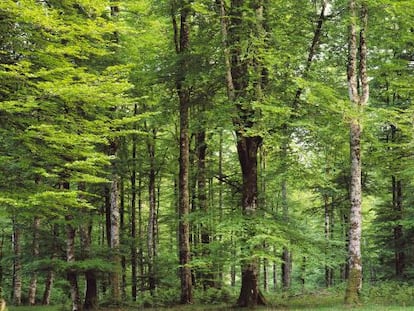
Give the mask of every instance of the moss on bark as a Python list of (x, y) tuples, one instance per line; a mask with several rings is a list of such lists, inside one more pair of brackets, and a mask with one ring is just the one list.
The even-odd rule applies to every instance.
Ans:
[(349, 276), (345, 295), (345, 304), (348, 305), (352, 306), (359, 305), (361, 304), (360, 293), (362, 277), (362, 274), (361, 270), (355, 268), (351, 268), (349, 272)]

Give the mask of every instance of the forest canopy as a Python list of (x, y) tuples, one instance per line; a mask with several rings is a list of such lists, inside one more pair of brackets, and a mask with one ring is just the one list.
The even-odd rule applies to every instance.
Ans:
[(157, 305), (230, 302), (242, 308), (268, 304), (277, 293), (295, 293), (340, 286), (347, 305), (359, 305), (363, 287), (390, 281), (410, 286), (414, 279), (414, 202), (413, 129), (414, 61), (414, 5), (409, 1), (381, 0), (166, 0), (162, 1), (144, 0), (1, 0), (0, 11), (0, 296), (15, 305), (71, 304), (73, 310), (89, 310), (101, 305)]

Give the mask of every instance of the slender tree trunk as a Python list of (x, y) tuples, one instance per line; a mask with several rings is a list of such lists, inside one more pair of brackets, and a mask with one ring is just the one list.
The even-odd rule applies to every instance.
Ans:
[(52, 289), (54, 281), (55, 275), (54, 271), (51, 269), (50, 269), (47, 274), (45, 281), (45, 289), (43, 295), (42, 301), (42, 305), (49, 305), (50, 303)]
[(106, 185), (104, 189), (105, 207), (105, 233), (107, 246), (110, 247), (111, 243), (111, 192), (110, 185)]
[(190, 6), (186, 3), (181, 3), (182, 6), (178, 8), (180, 15), (180, 19), (179, 28), (175, 16), (175, 8), (173, 8), (172, 14), (176, 51), (179, 56), (178, 72), (176, 82), (176, 87), (179, 99), (180, 129), (180, 145), (179, 168), (179, 208), (178, 212), (179, 218), (179, 232), (178, 236), (179, 242), (179, 257), (180, 269), (181, 291), (181, 297), (180, 302), (183, 304), (189, 304), (193, 302), (191, 268), (189, 267), (190, 261), (190, 226), (188, 216), (190, 212), (189, 198), (189, 117), (190, 91), (185, 84), (185, 80), (188, 70), (188, 66), (190, 31), (190, 24), (188, 20), (190, 11)]
[[(125, 194), (124, 179), (125, 178), (121, 177), (120, 182), (120, 242), (126, 240), (125, 231), (126, 231), (125, 226)], [(126, 257), (124, 253), (122, 251), (121, 258), (121, 283), (120, 288), (121, 286), (121, 297), (123, 301), (126, 300), (127, 296), (126, 292), (127, 284), (126, 278), (127, 268)], [(125, 152), (122, 153), (125, 155)]]
[(14, 256), (13, 263), (13, 305), (17, 306), (21, 305), (22, 291), (22, 274), (21, 255), (21, 251), (20, 230), (19, 225), (14, 216), (13, 223), (13, 252)]
[[(351, 175), (350, 198), (351, 204), (349, 238), (349, 275), (345, 297), (345, 303), (351, 305), (360, 304), (360, 293), (362, 286), (362, 273), (361, 240), (362, 219), (361, 208), (362, 197), (361, 176), (361, 136), (362, 130), (359, 117), (352, 117), (350, 124), (350, 143)], [(348, 60), (348, 80), (350, 99), (354, 108), (357, 113), (361, 112), (363, 106), (368, 102), (369, 93), (366, 58), (367, 58), (367, 51), (365, 34), (367, 23), (367, 8), (362, 4), (361, 11), (361, 29), (359, 35), (359, 49), (357, 46), (357, 5), (355, 0), (349, 0), (349, 7), (351, 16), (350, 21), (349, 49)], [(358, 63), (359, 59), (359, 71), (357, 71)]]
[[(288, 248), (284, 246), (282, 253), (282, 265), (281, 269), (282, 279), (282, 286), (283, 290), (288, 290), (291, 285), (291, 269), (292, 263), (291, 254)], [(281, 195), (282, 197), (282, 208), (283, 218), (285, 222), (289, 222), (289, 210), (287, 190), (287, 182), (286, 177), (282, 177)], [(282, 145), (282, 162), (287, 163), (287, 148), (288, 150), (287, 143), (288, 139), (286, 136)]]
[[(40, 218), (36, 216), (34, 219), (33, 224), (33, 233), (32, 252), (33, 260), (37, 259), (39, 255), (39, 238), (40, 222)], [(36, 303), (37, 280), (37, 273), (35, 270), (32, 274), (30, 281), (29, 290), (28, 296), (30, 305), (35, 305)]]
[[(134, 302), (137, 300), (137, 242), (136, 223), (137, 219), (136, 214), (136, 199), (137, 195), (136, 180), (136, 171), (137, 149), (137, 139), (135, 133), (132, 138), (132, 161), (131, 184), (131, 216), (130, 220), (131, 226), (131, 295)], [(138, 115), (137, 114), (137, 104), (134, 105), (134, 116)]]
[[(66, 223), (66, 251), (67, 261), (69, 265), (75, 263), (75, 242), (76, 230), (73, 224), (74, 217), (72, 215), (68, 215), (65, 217)], [(67, 272), (67, 278), (69, 282), (72, 305), (72, 311), (78, 311), (82, 310), (82, 308), (80, 296), (76, 271), (70, 267)]]
[[(198, 203), (200, 210), (205, 218), (207, 219), (208, 213), (207, 188), (206, 190), (206, 156), (207, 152), (206, 133), (204, 128), (197, 133), (196, 138), (196, 145), (198, 162), (197, 167), (197, 191)], [(202, 256), (207, 258), (210, 254), (209, 249), (210, 238), (210, 230), (208, 222), (204, 221), (201, 225), (201, 230)], [(202, 281), (204, 290), (215, 285), (214, 279), (214, 275), (212, 273), (212, 267), (209, 267), (207, 272), (203, 272), (201, 276)], [(202, 115), (205, 112), (201, 112)]]
[(120, 179), (116, 174), (112, 179), (110, 195), (111, 209), (110, 217), (111, 225), (111, 239), (112, 261), (114, 265), (114, 269), (111, 273), (111, 298), (115, 304), (121, 303), (121, 285), (120, 270), (121, 266), (120, 245), (120, 216), (119, 195)]
[(151, 294), (153, 295), (156, 288), (156, 282), (155, 259), (157, 251), (157, 217), (156, 194), (156, 183), (155, 150), (156, 130), (151, 130), (152, 134), (150, 140), (147, 145), (148, 152), (149, 156), (150, 167), (149, 174), (148, 193), (149, 197), (149, 215), (148, 222), (147, 239), (148, 261), (148, 265), (149, 287)]
[[(86, 288), (85, 293), (84, 302), (83, 306), (84, 310), (93, 310), (97, 308), (98, 304), (98, 298), (97, 279), (95, 271), (92, 269), (85, 271)], [(81, 243), (82, 251), (82, 259), (91, 259), (91, 253), (92, 231), (92, 223), (82, 223), (80, 230)]]
[[(324, 220), (325, 218), (324, 229), (325, 239), (328, 246), (326, 248), (325, 253), (325, 257), (328, 258), (329, 256), (330, 249), (331, 231), (331, 210), (329, 202), (329, 197), (326, 193), (324, 196)], [(328, 288), (332, 286), (333, 272), (332, 268), (327, 264), (325, 264), (325, 286)]]
[(5, 234), (3, 230), (1, 231), (0, 244), (0, 298), (3, 298), (3, 266), (2, 262), (3, 258), (3, 249), (5, 237)]
[[(53, 268), (49, 268), (47, 274), (45, 281), (45, 286), (42, 301), (42, 305), (48, 305), (50, 304), (51, 294), (55, 276), (55, 272)], [(54, 223), (53, 227), (52, 232), (53, 241), (52, 239), (52, 254), (51, 259), (52, 261), (56, 259), (57, 257), (57, 244), (58, 246), (57, 240), (59, 232), (58, 229), (58, 225)]]
[(393, 213), (395, 216), (397, 225), (393, 228), (394, 238), (394, 243), (395, 251), (394, 249), (395, 265), (395, 274), (397, 278), (402, 279), (405, 277), (405, 244), (403, 234), (403, 227), (401, 223), (403, 210), (402, 203), (402, 181), (397, 179), (395, 176), (392, 176), (393, 202)]
[(142, 176), (140, 173), (138, 176), (138, 232), (138, 263), (140, 279), (140, 290), (142, 293), (145, 289), (145, 281), (144, 277), (143, 277), (145, 273), (144, 258), (144, 246), (143, 242), (144, 238), (143, 236), (143, 232), (142, 205), (143, 207), (142, 200)]
[(276, 291), (278, 287), (278, 265), (275, 263), (273, 263), (273, 290)]

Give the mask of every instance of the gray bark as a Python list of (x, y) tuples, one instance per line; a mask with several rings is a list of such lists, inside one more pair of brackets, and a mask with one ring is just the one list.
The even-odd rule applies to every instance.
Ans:
[(17, 306), (21, 305), (22, 291), (22, 276), (21, 253), (20, 229), (18, 224), (14, 218), (13, 223), (13, 251), (14, 255), (13, 268), (13, 304)]
[[(39, 216), (34, 218), (33, 227), (33, 233), (32, 250), (33, 260), (37, 259), (39, 255), (39, 236), (40, 224), (40, 220)], [(28, 296), (30, 305), (35, 305), (36, 303), (37, 278), (37, 273), (35, 270), (32, 274), (30, 281), (29, 287), (29, 291)]]
[(115, 175), (111, 183), (110, 196), (110, 205), (111, 209), (110, 218), (111, 227), (110, 234), (111, 238), (110, 241), (110, 245), (112, 252), (112, 261), (115, 267), (111, 274), (111, 293), (113, 302), (118, 303), (121, 301), (121, 283), (120, 272), (121, 258), (119, 253), (120, 239), (120, 220), (119, 197), (119, 177)]
[[(350, 122), (350, 147), (351, 169), (350, 202), (351, 201), (348, 256), (349, 256), (349, 274), (345, 298), (345, 303), (352, 305), (360, 303), (360, 293), (362, 286), (362, 269), (361, 246), (362, 217), (361, 210), (362, 196), (361, 173), (361, 137), (362, 131), (361, 122), (358, 117), (353, 117)], [(367, 103), (369, 95), (369, 90), (367, 72), (367, 50), (365, 34), (367, 23), (367, 12), (366, 7), (361, 6), (361, 29), (359, 35), (359, 50), (357, 44), (357, 5), (355, 0), (349, 0), (349, 8), (351, 16), (350, 20), (348, 66), (347, 74), (350, 100), (357, 114), (362, 112), (362, 108)]]

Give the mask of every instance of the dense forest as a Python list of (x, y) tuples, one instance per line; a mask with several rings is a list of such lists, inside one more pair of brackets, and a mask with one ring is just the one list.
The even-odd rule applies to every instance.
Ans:
[(13, 305), (68, 304), (73, 311), (94, 309), (99, 305), (158, 305), (226, 302), (241, 307), (265, 305), (276, 292), (293, 293), (340, 286), (345, 304), (358, 305), (363, 287), (388, 282), (410, 285), (414, 280), (414, 142), (412, 98), (414, 94), (414, 6), (412, 0), (80, 0), (0, 0), (0, 295)]

